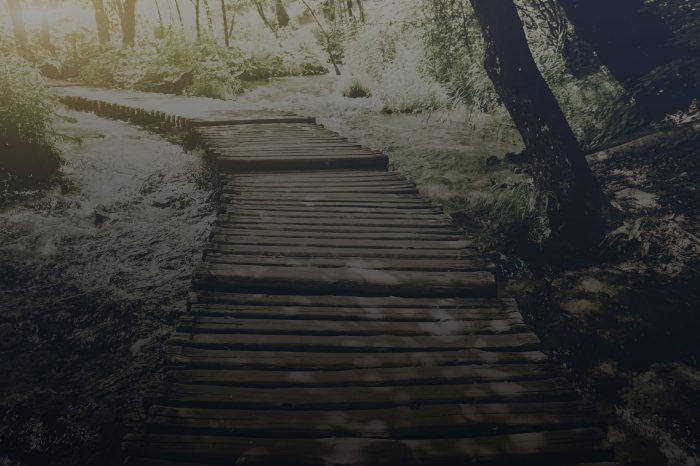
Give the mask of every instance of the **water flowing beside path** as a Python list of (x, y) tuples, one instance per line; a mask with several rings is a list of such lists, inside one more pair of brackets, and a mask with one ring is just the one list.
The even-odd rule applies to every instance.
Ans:
[(135, 401), (162, 357), (159, 345), (184, 305), (192, 269), (199, 258), (214, 215), (213, 179), (200, 153), (187, 153), (176, 143), (125, 123), (99, 118), (92, 114), (61, 110), (75, 122), (59, 121), (57, 131), (72, 138), (59, 143), (65, 161), (59, 186), (42, 193), (20, 193), (0, 208), (0, 351), (4, 353), (1, 373), (12, 374), (12, 382), (2, 384), (0, 450), (13, 456), (41, 458), (54, 456), (58, 461), (73, 448), (89, 455), (89, 445), (98, 445), (94, 454), (109, 455), (110, 430), (118, 428), (119, 419)]

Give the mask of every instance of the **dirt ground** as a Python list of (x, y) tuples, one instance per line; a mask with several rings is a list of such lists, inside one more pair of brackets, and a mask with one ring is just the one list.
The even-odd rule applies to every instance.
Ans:
[[(557, 264), (556, 258), (544, 257), (525, 259), (525, 266), (510, 279), (507, 292), (517, 297), (526, 316), (554, 358), (566, 365), (582, 390), (609, 416), (612, 437), (620, 463), (640, 465), (694, 465), (698, 463), (700, 431), (700, 382), (698, 337), (700, 328), (700, 228), (697, 217), (700, 212), (700, 125), (696, 122), (679, 127), (665, 128), (621, 145), (592, 154), (589, 158), (593, 169), (616, 206), (624, 212), (625, 224), (606, 239), (599, 254), (576, 266)], [(513, 258), (501, 255), (501, 271), (512, 269)]]

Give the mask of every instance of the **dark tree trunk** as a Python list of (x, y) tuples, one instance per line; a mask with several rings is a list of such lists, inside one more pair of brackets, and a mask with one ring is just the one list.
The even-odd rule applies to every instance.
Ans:
[(650, 121), (657, 120), (681, 107), (688, 105), (693, 98), (698, 97), (699, 83), (693, 81), (691, 77), (678, 76), (674, 79), (656, 83), (651, 80), (651, 87), (641, 85), (653, 70), (676, 60), (683, 60), (692, 56), (691, 52), (675, 41), (674, 35), (668, 26), (646, 6), (642, 0), (557, 0), (564, 10), (575, 28), (577, 35), (591, 45), (597, 53), (602, 63), (606, 65), (613, 75), (635, 99), (642, 114)]
[(281, 0), (276, 0), (276, 5), (275, 7), (278, 27), (284, 27), (288, 26), (290, 19), (288, 14)]
[(121, 10), (121, 17), (122, 41), (123, 45), (129, 47), (134, 45), (136, 32), (136, 23), (135, 10), (136, 0), (124, 0)]
[(230, 46), (230, 42), (229, 29), (227, 14), (225, 3), (225, 0), (221, 0), (221, 8), (223, 25), (223, 29), (225, 46), (228, 47)]
[(28, 42), (24, 19), (20, 2), (19, 0), (8, 0), (8, 4), (9, 12), (12, 24), (15, 41), (18, 47), (24, 47)]
[(201, 41), (201, 35), (200, 14), (200, 0), (195, 0), (193, 3), (195, 10), (195, 17), (196, 33), (196, 37), (197, 41)]
[(554, 96), (538, 69), (530, 51), (521, 20), (513, 0), (471, 0), (486, 43), (485, 67), (500, 97), (511, 116), (533, 158), (533, 176), (543, 209), (547, 215), (552, 233), (551, 238), (555, 243), (568, 244), (573, 247), (590, 248), (600, 241), (617, 216), (591, 171), (576, 138)]
[(101, 44), (109, 43), (110, 39), (109, 20), (105, 10), (103, 0), (92, 0), (93, 7), (95, 16), (96, 27), (98, 36), (98, 42)]

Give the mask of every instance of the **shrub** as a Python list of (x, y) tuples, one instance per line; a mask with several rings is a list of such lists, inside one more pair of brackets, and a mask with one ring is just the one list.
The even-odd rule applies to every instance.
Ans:
[[(425, 66), (426, 61), (423, 41), (405, 21), (400, 18), (389, 26), (383, 24), (368, 24), (360, 28), (345, 44), (345, 69), (353, 75), (353, 80), (361, 83), (381, 104), (384, 112), (414, 112), (429, 111), (449, 106), (450, 99), (445, 87), (436, 82), (426, 71)], [(349, 91), (353, 85), (352, 80), (344, 91)], [(405, 13), (409, 14), (414, 9), (408, 8)]]
[(353, 98), (366, 98), (371, 96), (371, 92), (369, 88), (363, 85), (360, 81), (355, 78), (353, 78), (350, 84), (347, 88), (342, 91), (342, 95), (346, 97)]
[(16, 58), (4, 57), (0, 69), (0, 181), (7, 187), (17, 187), (24, 186), (32, 182), (45, 180), (58, 169), (60, 162), (58, 151), (55, 147), (52, 124), (56, 102), (55, 98), (46, 88), (43, 80), (36, 70), (28, 66), (23, 60)]
[[(282, 76), (320, 74), (327, 72), (314, 55), (302, 46), (294, 48), (280, 48), (280, 44), (258, 43), (259, 47), (226, 47), (207, 37), (198, 42), (192, 42), (179, 33), (164, 31), (159, 38), (150, 39), (131, 49), (106, 48), (96, 55), (90, 53), (78, 76), (86, 84), (103, 87), (114, 87), (144, 91), (192, 95), (228, 99), (243, 92), (242, 80), (261, 80)], [(246, 41), (253, 41), (252, 37), (242, 37)]]

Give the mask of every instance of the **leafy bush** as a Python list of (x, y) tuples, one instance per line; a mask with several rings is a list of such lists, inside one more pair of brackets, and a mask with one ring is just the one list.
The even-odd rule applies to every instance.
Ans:
[(491, 190), (468, 208), (480, 217), (486, 219), (486, 236), (492, 239), (506, 239), (511, 243), (506, 246), (516, 248), (523, 245), (540, 243), (544, 239), (543, 224), (536, 207), (536, 193), (531, 180), (511, 179), (491, 186)]
[(363, 85), (357, 78), (353, 78), (350, 84), (347, 88), (342, 91), (342, 95), (346, 97), (353, 98), (366, 98), (371, 96), (371, 92), (370, 89)]
[[(345, 43), (345, 67), (351, 78), (347, 90), (353, 86), (353, 81), (361, 83), (381, 104), (385, 112), (413, 112), (430, 111), (450, 105), (450, 98), (447, 90), (427, 73), (425, 67), (426, 53), (422, 39), (414, 33), (407, 23), (399, 18), (388, 27), (384, 24), (367, 24), (362, 27)], [(406, 13), (410, 14), (413, 9), (407, 8)]]
[(81, 67), (79, 78), (89, 85), (130, 89), (145, 91), (193, 95), (227, 99), (242, 93), (242, 80), (262, 80), (280, 76), (321, 74), (327, 71), (313, 54), (302, 47), (293, 50), (263, 44), (259, 47), (225, 47), (206, 37), (194, 43), (178, 33), (164, 31), (159, 38), (146, 40), (134, 48), (126, 49), (113, 47), (101, 49), (101, 53), (89, 57), (86, 64)]
[(45, 179), (57, 170), (60, 162), (59, 155), (54, 143), (52, 124), (56, 102), (55, 97), (47, 90), (41, 77), (36, 70), (30, 67), (20, 58), (3, 57), (3, 62), (0, 66), (0, 181), (7, 187), (22, 186), (32, 181)]

